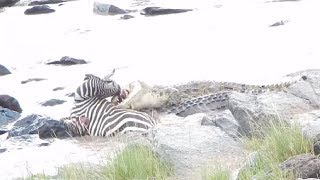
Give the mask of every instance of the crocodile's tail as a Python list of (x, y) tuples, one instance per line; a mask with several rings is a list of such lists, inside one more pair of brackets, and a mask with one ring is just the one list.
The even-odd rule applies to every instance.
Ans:
[(204, 96), (203, 96), (186, 101), (175, 105), (171, 105), (168, 109), (168, 106), (164, 112), (169, 113), (175, 114), (179, 116), (185, 117), (192, 114), (204, 112), (207, 112), (226, 108), (228, 104), (228, 98), (229, 100), (228, 92), (224, 92), (220, 93), (212, 94)]
[(271, 92), (278, 91), (283, 91), (291, 85), (297, 82), (295, 81), (288, 81), (290, 82), (285, 82), (277, 84), (265, 85), (250, 85), (237, 83), (225, 82), (218, 82), (217, 85), (222, 88), (220, 89), (223, 90), (233, 91), (250, 94), (255, 94), (255, 95), (263, 93), (273, 91)]

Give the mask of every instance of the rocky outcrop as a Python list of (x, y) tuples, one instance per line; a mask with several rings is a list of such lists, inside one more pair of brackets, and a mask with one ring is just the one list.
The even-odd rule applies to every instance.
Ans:
[(59, 61), (54, 61), (46, 63), (48, 65), (58, 65), (67, 66), (74, 65), (83, 64), (87, 64), (87, 62), (86, 61), (82, 59), (78, 59), (66, 56), (62, 57)]
[(280, 169), (283, 171), (290, 171), (294, 173), (295, 178), (304, 178), (302, 179), (309, 178), (319, 178), (320, 176), (320, 160), (317, 156), (310, 154), (302, 154), (300, 155), (299, 155), (292, 157), (280, 164)]
[(147, 16), (149, 16), (164, 15), (169, 14), (183, 13), (185, 12), (192, 11), (192, 9), (173, 9), (157, 7), (148, 7), (141, 10), (140, 14)]
[(21, 108), (19, 103), (14, 97), (7, 95), (0, 95), (0, 107), (6, 108), (17, 112), (20, 113), (22, 113), (22, 108)]
[(2, 76), (7, 75), (12, 73), (4, 66), (0, 64), (0, 76)]
[(14, 124), (12, 129), (8, 132), (8, 138), (16, 136), (19, 136), (31, 134), (38, 134), (40, 138), (50, 138), (54, 137), (61, 138), (66, 138), (71, 136), (71, 132), (69, 130), (62, 121), (60, 121), (53, 119), (52, 118), (34, 114), (27, 116), (19, 120)]
[(213, 126), (204, 126), (200, 124), (207, 115), (203, 114), (196, 114), (183, 118), (173, 115), (169, 115), (161, 118), (162, 122), (153, 129), (149, 136), (153, 143), (155, 151), (161, 155), (164, 159), (173, 164), (175, 175), (177, 179), (181, 178), (190, 177), (190, 179), (201, 179), (201, 172), (207, 165), (218, 164), (231, 164), (228, 162), (233, 162), (234, 169), (244, 160), (245, 154), (244, 155), (245, 150), (240, 141), (237, 141), (224, 132), (219, 127)]
[(12, 6), (18, 2), (20, 0), (0, 0), (0, 8), (8, 6)]
[(133, 11), (130, 10), (125, 10), (113, 5), (109, 4), (102, 3), (98, 2), (94, 2), (93, 8), (93, 12), (98, 15), (114, 15), (125, 14)]
[(40, 104), (43, 106), (53, 106), (62, 104), (66, 102), (65, 100), (55, 99), (51, 99), (47, 101), (46, 101)]
[(50, 6), (46, 5), (37, 5), (39, 6), (35, 6), (26, 10), (25, 10), (24, 14), (26, 15), (30, 15), (45, 14), (51, 13), (55, 12), (55, 10), (50, 8)]

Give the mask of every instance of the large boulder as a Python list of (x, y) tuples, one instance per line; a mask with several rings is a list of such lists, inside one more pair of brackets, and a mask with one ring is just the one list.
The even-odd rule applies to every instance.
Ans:
[(4, 108), (5, 108), (18, 112), (18, 113), (22, 113), (22, 110), (19, 103), (14, 97), (7, 95), (0, 95), (0, 106)]
[(18, 2), (20, 0), (0, 0), (0, 8), (8, 6), (12, 6)]
[[(253, 131), (252, 127), (260, 126), (266, 123), (266, 121), (279, 119), (284, 120), (298, 121), (307, 126), (306, 122), (314, 124), (319, 124), (319, 122), (314, 121), (315, 119), (313, 116), (315, 110), (319, 109), (320, 100), (319, 96), (320, 90), (320, 70), (305, 70), (307, 71), (302, 71), (288, 75), (288, 77), (295, 79), (298, 77), (302, 77), (300, 80), (290, 86), (286, 91), (276, 92), (269, 92), (258, 95), (252, 95), (233, 92), (229, 94), (229, 103), (228, 107), (240, 125), (243, 133), (248, 135)], [(313, 128), (315, 132), (319, 130), (317, 128)], [(314, 133), (310, 136), (316, 135)]]
[(169, 14), (183, 13), (185, 12), (192, 11), (192, 9), (173, 9), (157, 7), (148, 7), (141, 10), (140, 14), (147, 16), (149, 16), (164, 15)]
[[(11, 74), (11, 72), (4, 66), (0, 64), (0, 76), (5, 76), (3, 75)], [(1, 8), (1, 4), (0, 6)], [(1, 3), (1, 0), (0, 1)]]
[(45, 14), (51, 13), (55, 12), (55, 10), (50, 8), (50, 6), (46, 5), (39, 5), (35, 6), (26, 10), (25, 10), (24, 14), (26, 15), (30, 15)]
[(241, 127), (241, 133), (245, 135), (252, 135), (252, 132), (258, 128), (268, 123), (269, 121), (284, 120), (292, 119), (294, 115), (303, 113), (308, 112), (315, 108), (306, 100), (290, 94), (282, 92), (274, 93), (266, 93), (258, 96), (232, 92), (229, 96), (229, 108), (234, 117), (238, 122)]
[(190, 179), (201, 179), (202, 171), (208, 166), (212, 167), (212, 166), (220, 164), (232, 164), (233, 168), (237, 167), (245, 158), (244, 153), (245, 151), (242, 143), (229, 136), (218, 127), (212, 126), (205, 126), (201, 125), (201, 122), (206, 115), (201, 113), (182, 118), (174, 115), (170, 115), (161, 117), (162, 122), (155, 127), (149, 135), (153, 143), (155, 151), (162, 157), (169, 162), (173, 164), (173, 166), (176, 178), (181, 178), (190, 177)]
[(58, 61), (54, 61), (46, 63), (48, 65), (60, 65), (67, 66), (81, 64), (87, 64), (87, 62), (86, 61), (82, 59), (78, 59), (66, 56), (63, 57), (59, 60)]

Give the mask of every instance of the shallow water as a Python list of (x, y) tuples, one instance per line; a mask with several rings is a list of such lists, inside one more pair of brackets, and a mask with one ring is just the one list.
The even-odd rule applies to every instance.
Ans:
[[(94, 74), (102, 77), (110, 72), (114, 68), (119, 68), (113, 78), (123, 86), (135, 80), (143, 80), (150, 84), (172, 84), (196, 80), (205, 80), (228, 81), (256, 84), (272, 83), (280, 81), (284, 75), (297, 71), (310, 68), (320, 68), (319, 58), (320, 54), (320, 23), (317, 18), (320, 13), (318, 9), (320, 1), (314, 0), (291, 2), (267, 3), (261, 0), (190, 0), (186, 1), (176, 0), (126, 0), (121, 2), (114, 0), (108, 2), (123, 8), (140, 10), (146, 6), (157, 6), (175, 8), (194, 8), (194, 12), (153, 17), (144, 17), (137, 12), (132, 14), (135, 18), (128, 20), (119, 20), (120, 16), (101, 16), (92, 14), (93, 0), (66, 2), (63, 6), (49, 5), (57, 11), (51, 14), (30, 16), (24, 15), (25, 6), (6, 8), (0, 15), (0, 64), (5, 65), (13, 74), (0, 77), (0, 93), (9, 94), (18, 99), (23, 109), (23, 116), (33, 113), (43, 114), (56, 118), (60, 118), (69, 114), (73, 99), (64, 95), (73, 92), (86, 73)], [(93, 162), (99, 157), (99, 149), (93, 149), (82, 145), (88, 142), (75, 140), (70, 141), (54, 140), (50, 146), (37, 147), (38, 140), (33, 140), (28, 144), (21, 144), (22, 141), (13, 142), (2, 140), (0, 148), (7, 147), (12, 149), (0, 154), (1, 167), (0, 177), (11, 177), (18, 174), (25, 175), (29, 166), (31, 172), (41, 172), (45, 169), (53, 173), (56, 166), (69, 162), (64, 161), (70, 157), (70, 161), (75, 162), (88, 158)], [(90, 64), (67, 67), (49, 66), (43, 64), (49, 60), (59, 60), (63, 55), (87, 60)], [(53, 98), (68, 100), (63, 105), (50, 107), (42, 107), (40, 103)], [(22, 81), (31, 78), (47, 78), (43, 81), (21, 84)], [(290, 21), (283, 26), (273, 27), (268, 26), (282, 20)], [(87, 141), (92, 142), (92, 147), (96, 147), (99, 143), (95, 141)], [(66, 87), (60, 91), (52, 91), (57, 87)], [(103, 141), (102, 146), (107, 145)]]

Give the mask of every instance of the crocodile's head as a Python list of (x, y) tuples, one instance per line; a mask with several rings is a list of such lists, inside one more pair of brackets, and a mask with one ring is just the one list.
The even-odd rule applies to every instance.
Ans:
[(169, 95), (164, 93), (158, 93), (157, 91), (153, 91), (153, 89), (145, 83), (141, 81), (136, 81), (129, 84), (129, 85), (124, 88), (128, 93), (128, 96), (117, 106), (123, 108), (139, 110), (144, 109), (152, 109), (159, 108), (165, 105), (169, 100)]

